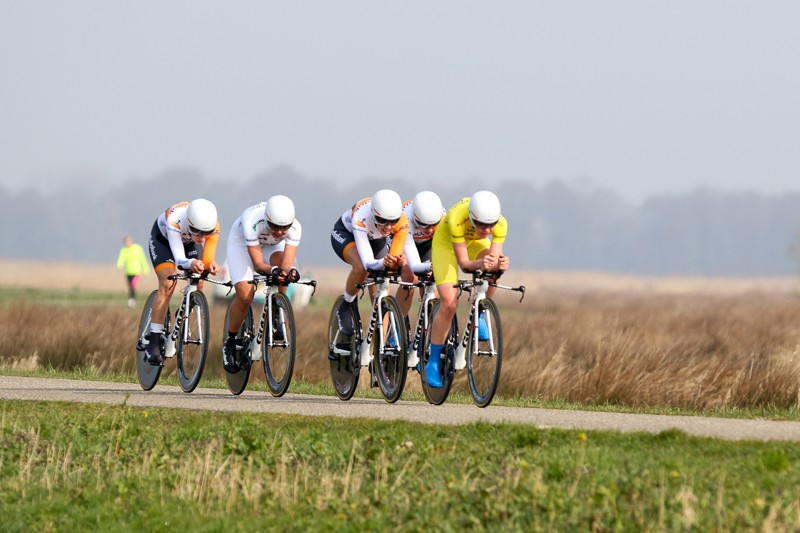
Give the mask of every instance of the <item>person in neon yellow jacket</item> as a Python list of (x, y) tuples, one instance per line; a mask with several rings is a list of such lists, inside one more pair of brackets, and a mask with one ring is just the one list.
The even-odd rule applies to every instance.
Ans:
[(135, 307), (136, 287), (142, 275), (148, 275), (149, 266), (143, 250), (141, 246), (133, 241), (132, 237), (128, 235), (123, 239), (123, 246), (120, 250), (117, 262), (117, 268), (123, 271), (126, 277), (128, 285), (128, 292), (129, 298), (128, 303), (129, 307)]

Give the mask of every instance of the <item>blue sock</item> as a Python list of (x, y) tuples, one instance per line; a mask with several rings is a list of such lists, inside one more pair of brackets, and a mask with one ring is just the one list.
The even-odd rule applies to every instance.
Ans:
[(433, 342), (430, 346), (430, 358), (433, 359), (434, 357), (438, 359), (440, 357), (443, 350), (444, 345), (442, 344), (433, 344)]

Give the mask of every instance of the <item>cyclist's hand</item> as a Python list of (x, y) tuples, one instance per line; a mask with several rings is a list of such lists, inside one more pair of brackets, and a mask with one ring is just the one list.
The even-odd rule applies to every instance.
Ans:
[(397, 268), (401, 268), (407, 264), (407, 260), (405, 254), (400, 254), (402, 255), (396, 256), (396, 260)]
[(270, 276), (273, 284), (275, 284), (283, 281), (282, 277), (286, 274), (277, 266), (273, 266), (270, 271)]
[(193, 273), (200, 274), (205, 270), (205, 266), (202, 260), (193, 260), (191, 264), (191, 270)]
[(488, 271), (492, 271), (497, 269), (498, 260), (496, 256), (490, 253), (484, 256), (482, 260), (483, 264), (483, 270)]
[(216, 261), (212, 261), (209, 266), (208, 269), (211, 275), (216, 275), (220, 272), (220, 268)]
[(499, 271), (503, 272), (507, 270), (509, 266), (509, 259), (507, 256), (501, 255), (498, 261)]
[(296, 268), (292, 267), (286, 277), (287, 281), (291, 283), (296, 283), (300, 278), (300, 274), (298, 270)]
[(392, 255), (388, 253), (383, 259), (384, 267), (388, 270), (397, 270), (397, 256)]

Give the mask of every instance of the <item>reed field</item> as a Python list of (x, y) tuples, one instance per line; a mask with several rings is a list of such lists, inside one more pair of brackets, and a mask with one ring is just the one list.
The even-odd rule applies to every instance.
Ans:
[[(725, 409), (797, 409), (800, 404), (800, 301), (793, 280), (744, 280), (654, 279), (578, 274), (511, 272), (503, 282), (528, 285), (528, 293), (521, 303), (516, 293), (498, 293), (504, 337), (504, 359), (498, 396), (505, 398), (523, 397), (591, 405), (686, 408), (699, 411)], [(0, 366), (19, 369), (90, 370), (98, 374), (135, 374), (134, 345), (140, 310), (125, 308), (124, 284), (119, 275), (103, 267), (90, 273), (74, 272), (48, 285), (34, 264), (24, 264), (13, 279), (6, 274), (0, 279)], [(293, 379), (311, 383), (329, 384), (326, 337), (331, 303), (343, 284), (344, 269), (318, 270), (319, 289), (308, 308), (296, 309), (298, 353)], [(212, 305), (211, 345), (204, 377), (223, 377), (220, 356), (225, 304)], [(412, 371), (407, 389), (420, 391), (418, 375)], [(466, 391), (466, 375), (459, 373), (454, 390)], [(263, 370), (255, 368), (254, 380), (263, 379)], [(174, 373), (174, 362), (168, 362), (165, 374)], [(139, 301), (141, 307), (148, 288), (145, 284)]]

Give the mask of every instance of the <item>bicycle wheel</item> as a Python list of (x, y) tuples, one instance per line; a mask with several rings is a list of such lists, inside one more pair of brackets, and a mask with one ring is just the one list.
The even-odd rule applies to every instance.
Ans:
[(337, 313), (338, 306), (343, 302), (343, 296), (339, 296), (334, 303), (329, 320), (328, 345), (329, 361), (332, 380), (338, 397), (342, 400), (346, 401), (352, 398), (356, 390), (360, 372), (360, 362), (358, 358), (358, 346), (359, 334), (361, 327), (355, 302), (352, 304), (354, 308), (354, 320), (355, 334), (350, 337), (342, 335), (339, 331)]
[[(158, 291), (153, 291), (146, 300), (139, 323), (137, 343), (137, 373), (139, 382), (142, 388), (147, 391), (152, 389), (158, 381), (163, 366), (159, 365), (152, 365), (147, 362), (146, 343), (150, 330), (152, 307)], [(166, 324), (169, 325), (169, 311), (167, 311)], [(168, 331), (168, 327), (165, 327), (165, 331)]]
[(209, 312), (206, 296), (201, 291), (196, 291), (190, 294), (188, 308), (179, 332), (176, 347), (178, 377), (181, 389), (187, 393), (192, 392), (197, 386), (202, 375), (207, 355), (209, 334)]
[(278, 292), (272, 296), (273, 316), (278, 321), (272, 324), (274, 333), (278, 333), (282, 340), (276, 340), (274, 335), (272, 346), (267, 340), (267, 335), (265, 331), (265, 339), (262, 345), (264, 370), (270, 392), (276, 397), (282, 396), (287, 390), (290, 384), (295, 360), (296, 344), (296, 336), (294, 315), (290, 301), (286, 295)]
[[(458, 343), (458, 329), (457, 316), (454, 316), (444, 345), (440, 367), (443, 386), (440, 388), (429, 387), (426, 380), (426, 367), (430, 352), (431, 334), (432, 327), (428, 328), (425, 337), (424, 350), (421, 358), (421, 370), (420, 374), (423, 392), (427, 400), (434, 405), (441, 405), (446, 399), (449, 394), (451, 388), (454, 375), (454, 355), (455, 349)], [(439, 310), (439, 303), (437, 299), (430, 314), (431, 325), (436, 314)]]
[[(235, 357), (238, 367), (238, 371), (234, 373), (225, 372), (226, 380), (229, 391), (235, 395), (239, 395), (244, 391), (249, 379), (251, 367), (251, 359), (250, 352), (252, 339), (254, 338), (254, 320), (252, 308), (250, 305), (238, 331), (236, 338), (236, 350)], [(230, 319), (230, 310), (234, 300), (231, 300), (227, 310), (225, 319), (223, 343), (226, 342), (229, 329)]]
[(502, 359), (502, 332), (498, 308), (493, 300), (487, 298), (479, 301), (479, 311), (484, 314), (487, 327), (485, 340), (478, 338), (477, 346), (473, 339), (474, 329), (470, 331), (466, 353), (469, 387), (475, 403), (480, 407), (485, 407), (489, 405), (495, 395), (499, 381)]
[(398, 303), (394, 296), (386, 296), (381, 303), (381, 313), (383, 317), (383, 345), (381, 345), (379, 331), (375, 331), (372, 339), (371, 348), (380, 390), (388, 403), (393, 403), (397, 401), (402, 393), (405, 384), (407, 373), (407, 333), (404, 319)]

